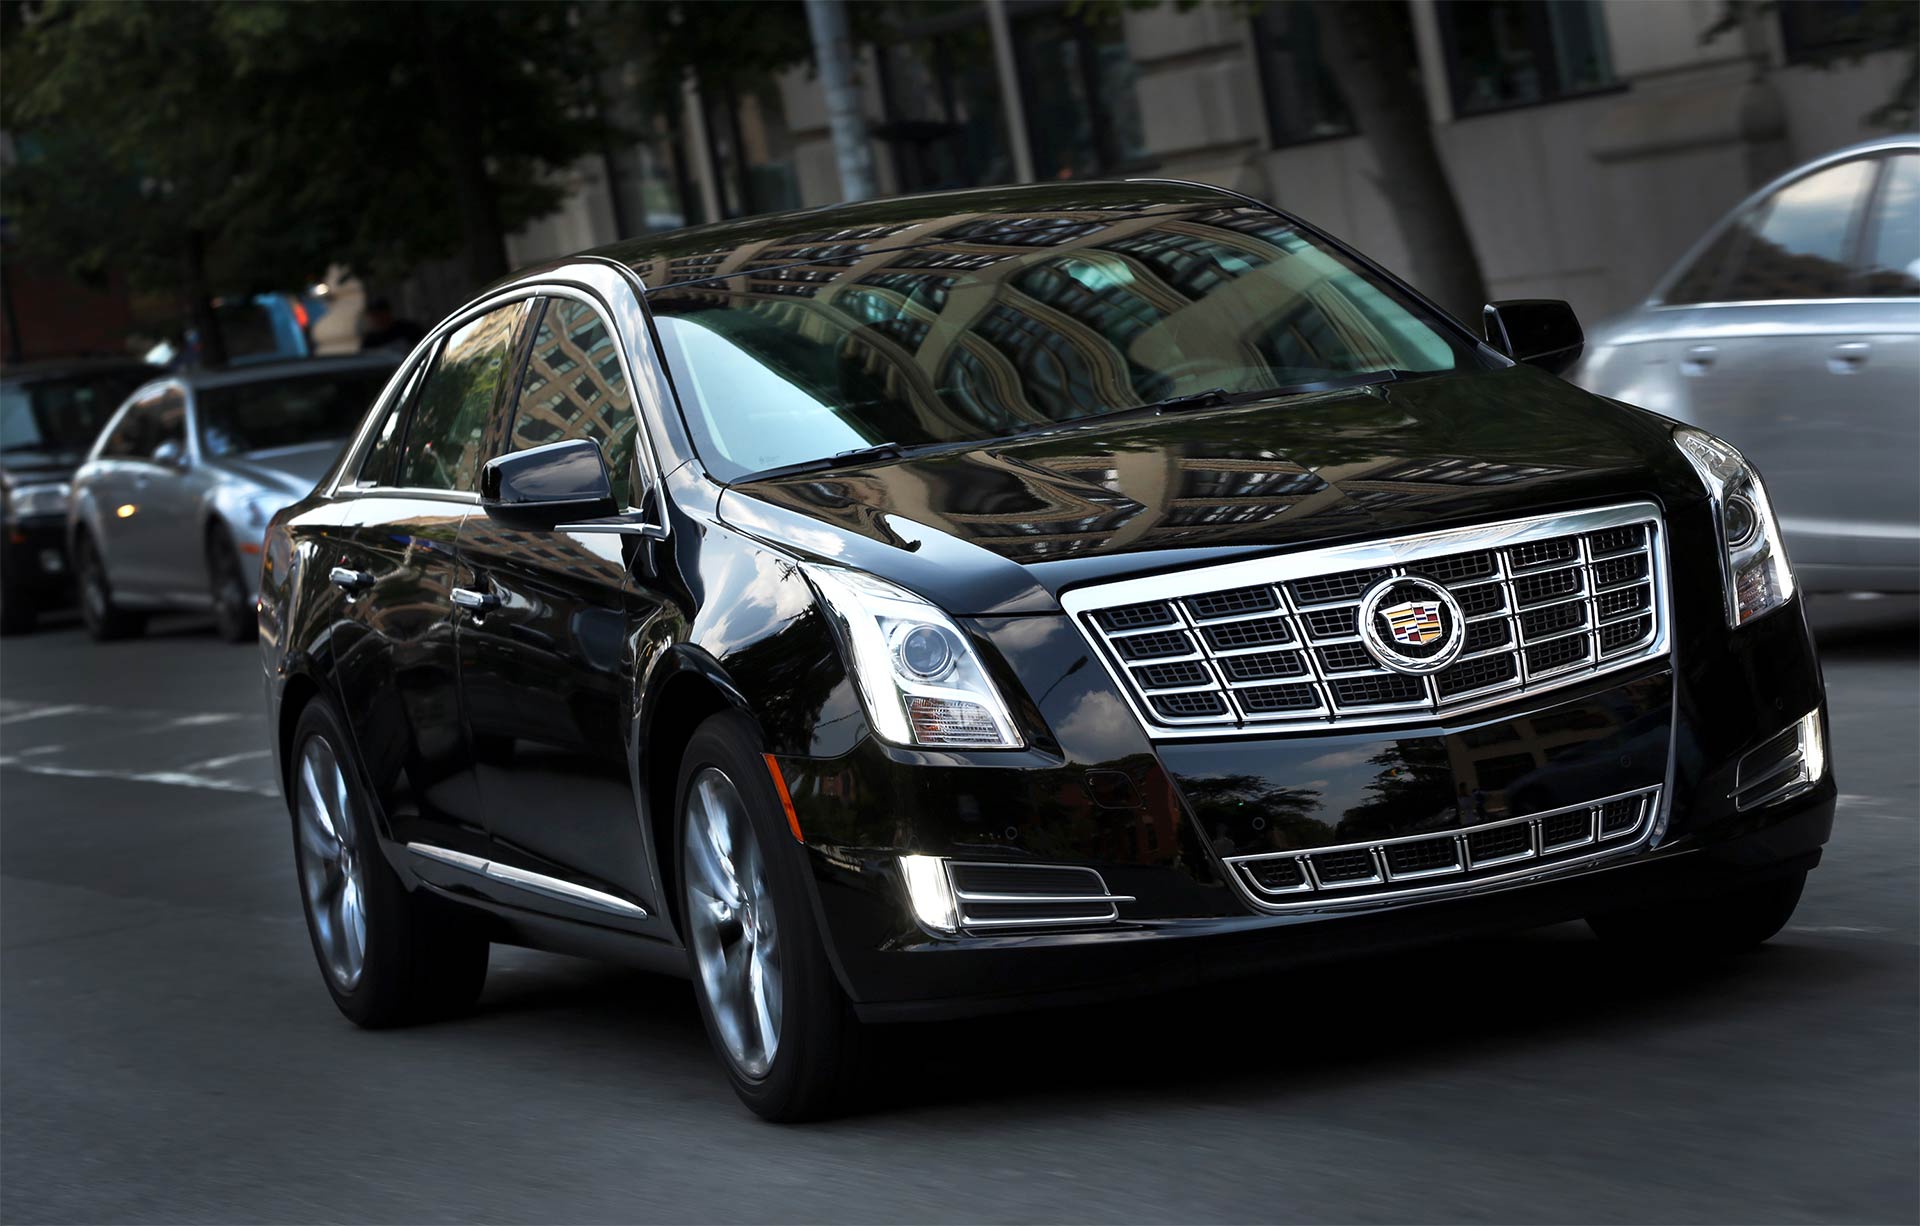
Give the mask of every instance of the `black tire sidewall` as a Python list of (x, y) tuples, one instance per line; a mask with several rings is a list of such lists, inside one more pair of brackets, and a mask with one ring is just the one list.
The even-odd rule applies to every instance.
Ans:
[(755, 725), (744, 714), (728, 713), (711, 717), (696, 730), (682, 760), (675, 795), (675, 876), (683, 930), (689, 902), (685, 867), (686, 801), (692, 780), (705, 766), (717, 767), (729, 776), (747, 807), (764, 862), (781, 940), (782, 1028), (772, 1065), (764, 1079), (748, 1079), (735, 1065), (721, 1042), (689, 939), (687, 951), (695, 998), (713, 1047), (738, 1096), (760, 1116), (779, 1121), (814, 1118), (835, 1109), (846, 1086), (851, 1029), (856, 1024), (827, 954), (814, 913), (805, 852), (793, 837), (767, 771)]
[[(240, 563), (238, 550), (229, 531), (216, 525), (208, 530), (206, 541), (206, 557), (211, 601), (217, 636), (228, 642), (243, 643), (254, 639), (258, 624), (246, 618), (244, 570)], [(229, 600), (229, 577), (236, 581), (239, 603), (235, 604)]]

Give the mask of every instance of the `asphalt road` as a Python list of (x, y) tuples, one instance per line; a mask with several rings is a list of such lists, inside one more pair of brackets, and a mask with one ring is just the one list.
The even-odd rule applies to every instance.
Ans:
[(71, 625), (0, 645), (0, 1219), (28, 1221), (1153, 1220), (1910, 1222), (1920, 1218), (1920, 960), (1916, 960), (1920, 719), (1913, 621), (1883, 602), (1829, 604), (1820, 613), (1842, 800), (1837, 833), (1790, 929), (1760, 953), (1694, 973), (1656, 972), (1609, 954), (1575, 925), (1293, 975), (1285, 981), (1120, 1006), (886, 1032), (873, 1039), (895, 1071), (864, 1113), (826, 1125), (779, 1129), (749, 1117), (723, 1084), (684, 983), (523, 951), (499, 950), (479, 1012), (455, 1023), (381, 1035), (356, 1031), (328, 1003), (299, 915), (288, 834), (261, 729), (257, 657), (183, 621), (135, 642), (96, 647)]

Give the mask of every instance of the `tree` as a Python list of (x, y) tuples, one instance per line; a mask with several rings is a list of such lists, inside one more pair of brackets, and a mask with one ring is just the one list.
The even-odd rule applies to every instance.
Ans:
[[(1911, 130), (1920, 116), (1920, 9), (1910, 0), (1864, 0), (1852, 5), (1831, 4), (1817, 9), (1817, 19), (1826, 25), (1825, 37), (1803, 50), (1804, 61), (1825, 70), (1843, 62), (1856, 63), (1865, 55), (1884, 50), (1904, 50), (1907, 56), (1906, 69), (1891, 95), (1861, 118), (1863, 125), (1894, 131)], [(1753, 20), (1779, 13), (1779, 0), (1724, 0), (1717, 18), (1701, 34), (1701, 43), (1709, 43), (1726, 34), (1751, 29)]]
[(601, 64), (590, 24), (576, 7), (558, 4), (292, 3), (87, 3), (55, 0), (32, 8), (9, 5), (0, 122), (20, 139), (22, 163), (7, 176), (7, 211), (24, 244), (82, 274), (111, 263), (125, 268), (137, 286), (180, 291), (211, 362), (223, 356), (211, 304), (214, 291), (237, 292), (302, 285), (336, 261), (372, 277), (403, 275), (423, 261), (458, 256), (476, 287), (506, 273), (505, 235), (557, 207), (567, 190), (557, 173), (599, 146), (603, 127), (594, 113), (592, 88)]

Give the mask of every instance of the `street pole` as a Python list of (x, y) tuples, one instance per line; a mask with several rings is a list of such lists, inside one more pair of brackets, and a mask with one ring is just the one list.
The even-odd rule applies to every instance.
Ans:
[(873, 158), (861, 95), (855, 78), (854, 57), (845, 0), (805, 0), (817, 66), (825, 92), (843, 197), (848, 201), (872, 198), (876, 193)]

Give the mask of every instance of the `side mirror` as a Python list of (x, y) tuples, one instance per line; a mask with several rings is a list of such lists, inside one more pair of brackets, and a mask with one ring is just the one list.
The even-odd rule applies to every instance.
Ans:
[(559, 524), (616, 515), (619, 511), (600, 446), (593, 440), (575, 438), (501, 455), (485, 463), (480, 474), (481, 505), (489, 516), (511, 526), (533, 529), (551, 529)]
[(153, 463), (175, 469), (184, 469), (188, 463), (183, 445), (181, 440), (170, 438), (158, 443), (150, 458)]
[(1503, 300), (1488, 304), (1483, 308), (1483, 328), (1488, 342), (1516, 361), (1536, 366), (1556, 375), (1564, 372), (1578, 360), (1584, 350), (1584, 333), (1572, 309), (1565, 301), (1541, 299)]

